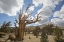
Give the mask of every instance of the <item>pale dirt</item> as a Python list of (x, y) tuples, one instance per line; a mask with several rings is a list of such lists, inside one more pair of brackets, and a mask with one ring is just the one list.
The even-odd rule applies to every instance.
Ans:
[[(23, 42), (40, 42), (40, 37), (39, 35), (37, 39), (36, 36), (35, 36), (32, 34), (26, 34), (26, 36), (24, 36), (24, 38)], [(55, 42), (53, 38), (53, 36), (49, 35), (48, 34), (48, 38), (49, 42)], [(7, 35), (2, 38), (0, 38), (1, 41), (5, 41), (8, 37), (8, 35)], [(10, 42), (10, 40), (9, 40), (6, 42)], [(29, 38), (30, 35), (30, 40)]]

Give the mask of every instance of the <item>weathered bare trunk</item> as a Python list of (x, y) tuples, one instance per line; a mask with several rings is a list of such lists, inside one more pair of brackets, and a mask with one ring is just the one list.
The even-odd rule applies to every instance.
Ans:
[[(35, 22), (39, 21), (38, 18), (38, 16), (41, 12), (37, 15), (37, 17), (35, 21), (31, 20), (25, 20), (27, 19), (29, 15), (25, 15), (22, 17), (23, 12), (22, 14), (19, 14), (19, 24), (18, 22), (19, 26), (17, 30), (17, 34), (15, 34), (17, 40), (23, 40), (24, 38), (24, 34), (25, 28), (27, 24), (35, 23)], [(30, 3), (26, 9), (26, 12), (24, 13), (28, 13), (28, 9), (30, 5)], [(17, 21), (16, 20), (16, 22), (17, 22)]]

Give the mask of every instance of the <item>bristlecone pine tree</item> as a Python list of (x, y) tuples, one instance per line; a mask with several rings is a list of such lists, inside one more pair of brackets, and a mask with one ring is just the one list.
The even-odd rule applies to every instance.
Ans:
[(63, 38), (62, 40), (62, 35), (63, 35), (62, 31), (57, 25), (54, 30), (55, 38), (54, 40), (57, 42), (64, 42)]
[(41, 42), (48, 42), (48, 37), (45, 32), (43, 27), (42, 31), (41, 38), (40, 37)]
[(47, 24), (49, 25), (44, 26), (45, 31), (47, 34), (48, 35), (52, 35), (53, 33), (53, 28), (51, 28), (55, 25), (51, 24)]
[(10, 21), (6, 23), (6, 21), (4, 21), (3, 25), (1, 27), (1, 32), (9, 33), (10, 32), (10, 28), (8, 27), (12, 24), (10, 24), (11, 22)]
[[(30, 14), (29, 11), (30, 5), (29, 3), (25, 11), (23, 11), (21, 12), (20, 10), (19, 19), (14, 21), (16, 22), (13, 24), (18, 23), (19, 26), (18, 27), (17, 31), (18, 33), (15, 32), (15, 36), (16, 34), (15, 38), (16, 36), (17, 40), (22, 40), (20, 41), (24, 40), (24, 33), (26, 25), (37, 22), (41, 20), (40, 17), (42, 16), (39, 16), (42, 12), (43, 11), (39, 12), (39, 15), (38, 13), (35, 19), (35, 20), (31, 18), (32, 11)], [(28, 19), (29, 18), (31, 19)], [(17, 37), (17, 35), (18, 35), (18, 36)]]
[(34, 37), (35, 35), (37, 39), (40, 31), (40, 28), (41, 27), (37, 26), (36, 27), (33, 31)]

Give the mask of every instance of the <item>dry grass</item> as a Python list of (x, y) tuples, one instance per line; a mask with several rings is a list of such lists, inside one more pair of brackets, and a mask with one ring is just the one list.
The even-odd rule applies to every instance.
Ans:
[[(23, 42), (40, 42), (40, 38), (42, 37), (38, 36), (38, 38), (35, 38), (37, 37), (32, 34), (26, 34), (26, 36), (24, 36), (24, 38)], [(55, 42), (53, 38), (53, 36), (49, 35), (48, 34), (48, 38), (49, 42)], [(5, 41), (8, 37), (8, 33), (7, 35), (2, 37), (3, 38), (0, 38), (1, 41)], [(29, 38), (30, 35), (30, 40)], [(6, 41), (9, 42), (11, 41)]]
[[(40, 42), (40, 37), (39, 35), (37, 39), (36, 37), (37, 36), (35, 36), (32, 34), (26, 34), (28, 35), (24, 36), (24, 42)], [(0, 39), (1, 41), (5, 41), (8, 37), (8, 35), (4, 36), (1, 38)], [(48, 39), (49, 37), (49, 42), (53, 42), (55, 41), (51, 38), (53, 38), (50, 34), (49, 36)], [(30, 35), (30, 40), (29, 38)], [(9, 42), (9, 40), (7, 41)]]

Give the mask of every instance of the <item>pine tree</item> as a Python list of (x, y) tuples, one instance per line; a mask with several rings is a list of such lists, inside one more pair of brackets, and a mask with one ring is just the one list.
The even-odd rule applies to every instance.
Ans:
[(11, 22), (10, 21), (6, 23), (6, 22), (5, 20), (1, 27), (1, 32), (9, 33), (10, 32), (10, 28), (9, 27)]
[(62, 37), (63, 33), (62, 35), (62, 31), (57, 25), (54, 30), (55, 38), (54, 40), (57, 42), (64, 42), (61, 37)]
[(41, 27), (37, 26), (36, 27), (33, 31), (34, 37), (35, 35), (37, 39), (40, 31), (40, 28)]
[(44, 29), (43, 27), (41, 37), (41, 42), (48, 42), (48, 37), (45, 32)]

